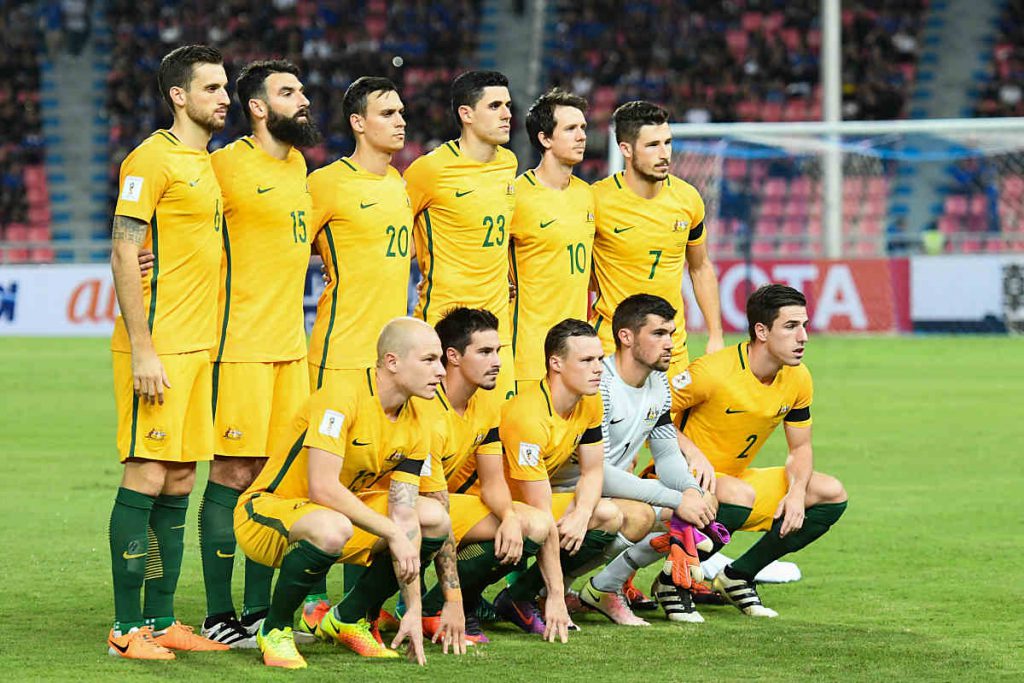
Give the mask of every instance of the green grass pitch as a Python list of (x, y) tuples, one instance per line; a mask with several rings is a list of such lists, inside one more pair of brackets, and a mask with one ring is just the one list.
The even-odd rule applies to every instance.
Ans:
[[(135, 663), (109, 658), (103, 641), (113, 616), (106, 529), (120, 470), (114, 451), (114, 414), (107, 340), (0, 339), (0, 448), (5, 468), (0, 506), (4, 521), (0, 573), (0, 678), (4, 680), (350, 680), (567, 680), (666, 681), (761, 680), (1024, 680), (1021, 497), (1024, 481), (1020, 450), (1024, 442), (1024, 343), (1010, 338), (888, 337), (884, 338), (813, 338), (807, 356), (816, 381), (815, 446), (817, 468), (843, 479), (851, 499), (849, 511), (828, 536), (795, 557), (805, 576), (799, 584), (763, 587), (761, 596), (782, 615), (771, 621), (748, 620), (731, 607), (704, 608), (705, 625), (674, 625), (656, 617), (650, 629), (624, 629), (587, 616), (568, 645), (549, 645), (496, 624), (488, 630), (494, 642), (458, 660), (430, 647), (425, 671), (403, 662), (366, 662), (327, 644), (303, 648), (311, 668), (292, 674), (264, 669), (254, 651), (181, 655), (172, 663)], [(194, 519), (206, 469), (200, 466), (177, 605), (180, 619), (195, 625), (203, 619), (204, 601)], [(784, 442), (777, 434), (757, 458), (758, 465), (782, 463)], [(733, 555), (752, 540), (742, 533), (730, 550)], [(332, 574), (332, 592), (337, 594), (340, 577)]]

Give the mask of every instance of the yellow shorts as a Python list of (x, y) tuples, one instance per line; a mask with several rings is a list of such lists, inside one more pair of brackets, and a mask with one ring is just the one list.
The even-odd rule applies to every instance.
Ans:
[[(234, 528), (238, 544), (249, 559), (267, 566), (278, 567), (289, 544), (288, 539), (290, 527), (313, 511), (328, 509), (303, 498), (282, 498), (270, 493), (262, 492), (241, 497), (234, 511)], [(379, 537), (356, 527), (354, 534), (345, 546), (337, 563), (356, 564), (366, 566), (370, 564), (373, 549)], [(363, 503), (380, 514), (387, 514), (388, 491), (368, 491), (356, 494)]]
[[(748, 468), (735, 477), (752, 486), (755, 492), (755, 502), (750, 515), (747, 520), (739, 530), (743, 531), (766, 531), (770, 529), (774, 520), (774, 514), (779, 503), (788, 492), (788, 479), (784, 467), (770, 467), (766, 468)], [(720, 472), (716, 476), (723, 476)]]
[(299, 360), (267, 363), (217, 363), (213, 364), (214, 452), (218, 455), (245, 457), (267, 457), (270, 435), (287, 429), (303, 405), (309, 394), (305, 358)]
[(313, 363), (309, 363), (308, 366), (310, 391), (314, 392), (328, 384), (332, 385), (339, 382), (346, 384), (355, 381), (366, 381), (366, 368), (348, 369), (343, 369), (323, 368)]
[(682, 356), (672, 361), (667, 372), (667, 376), (672, 396), (672, 406), (670, 412), (671, 418), (674, 424), (678, 425), (681, 411), (677, 407), (677, 390), (672, 381), (676, 376), (685, 372), (689, 364), (688, 352), (684, 349)]
[(491, 514), (489, 509), (478, 496), (462, 494), (449, 494), (449, 512), (453, 533), (457, 546), (471, 529)]
[(131, 353), (113, 352), (113, 368), (115, 403), (118, 418), (117, 445), (121, 463), (130, 458), (174, 462), (194, 462), (211, 460), (213, 456), (213, 423), (211, 410), (212, 390), (209, 352), (204, 350), (190, 353), (163, 355), (159, 357), (171, 386), (164, 389), (164, 403), (149, 405), (134, 394)]

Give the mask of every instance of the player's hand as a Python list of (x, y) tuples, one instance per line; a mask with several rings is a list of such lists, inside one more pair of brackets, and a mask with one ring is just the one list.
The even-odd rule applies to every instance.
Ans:
[(321, 264), (320, 268), (322, 280), (325, 286), (331, 284), (331, 279), (325, 264)]
[(523, 538), (521, 525), (517, 515), (513, 513), (508, 515), (501, 523), (496, 532), (494, 541), (496, 558), (503, 564), (515, 564), (519, 562), (522, 556), (523, 546)]
[(779, 534), (780, 538), (801, 529), (804, 522), (805, 514), (805, 498), (790, 491), (780, 502), (773, 516), (775, 519), (782, 518), (782, 523)]
[(699, 450), (690, 448), (686, 456), (686, 460), (698, 483), (705, 491), (714, 494), (716, 489), (716, 482), (715, 471), (713, 466), (705, 455)]
[(558, 521), (557, 526), (560, 538), (560, 547), (571, 555), (575, 555), (581, 547), (584, 537), (586, 533), (589, 520), (590, 519), (578, 509), (568, 513)]
[(694, 489), (690, 488), (685, 490), (682, 495), (682, 501), (676, 510), (676, 515), (680, 518), (698, 528), (702, 528), (714, 520), (714, 515), (703, 495)]
[(705, 354), (710, 354), (718, 351), (724, 349), (724, 340), (722, 334), (709, 336), (706, 347)]
[(411, 542), (399, 528), (394, 537), (388, 541), (389, 550), (392, 556), (396, 577), (401, 584), (407, 584), (419, 578), (420, 562), (419, 553)]
[(557, 638), (563, 643), (567, 643), (568, 636), (569, 617), (563, 594), (553, 596), (549, 595), (545, 603), (545, 630), (543, 636), (544, 640), (553, 643)]
[(447, 654), (450, 646), (453, 654), (458, 655), (466, 654), (465, 621), (462, 601), (445, 601), (440, 617), (440, 628), (432, 639), (433, 644), (441, 643), (443, 654)]
[(401, 619), (398, 631), (391, 644), (391, 649), (396, 650), (404, 641), (408, 640), (407, 649), (407, 656), (410, 661), (415, 661), (419, 666), (424, 666), (426, 662), (423, 645), (422, 624), (422, 617), (420, 609), (409, 609)]
[(154, 268), (155, 257), (152, 251), (140, 248), (138, 252), (138, 260), (140, 273), (144, 278)]
[(133, 386), (135, 394), (147, 404), (164, 404), (164, 388), (172, 387), (163, 366), (156, 352), (151, 350), (146, 352), (133, 352), (131, 357), (133, 378)]

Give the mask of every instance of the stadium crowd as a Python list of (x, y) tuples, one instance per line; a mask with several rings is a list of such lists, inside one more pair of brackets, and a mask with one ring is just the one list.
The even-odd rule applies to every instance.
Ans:
[(991, 80), (982, 87), (975, 113), (979, 116), (1024, 116), (1024, 90), (1021, 85), (1024, 80), (1024, 0), (1009, 0), (1005, 6), (998, 23), (998, 32), (993, 53)]

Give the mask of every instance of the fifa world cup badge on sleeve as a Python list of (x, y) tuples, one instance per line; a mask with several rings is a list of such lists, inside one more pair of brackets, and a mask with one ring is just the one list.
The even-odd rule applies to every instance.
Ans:
[(320, 424), (319, 429), (320, 433), (333, 438), (339, 438), (341, 429), (344, 419), (344, 415), (336, 411), (328, 409), (325, 412)]
[(521, 442), (519, 447), (518, 460), (519, 465), (532, 467), (539, 465), (540, 449), (539, 445), (526, 442)]
[(674, 376), (671, 381), (673, 387), (678, 390), (682, 390), (692, 383), (692, 379), (688, 370)]

